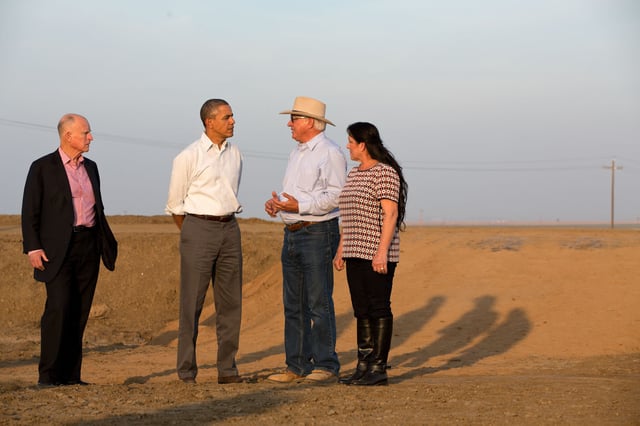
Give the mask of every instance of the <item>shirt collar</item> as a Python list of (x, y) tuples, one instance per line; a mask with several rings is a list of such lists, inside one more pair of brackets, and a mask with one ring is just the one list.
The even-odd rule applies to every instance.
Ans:
[(63, 148), (59, 148), (58, 151), (64, 164), (70, 164), (73, 166), (82, 164), (84, 162), (84, 158), (82, 154), (78, 157), (77, 162), (76, 164), (73, 163), (71, 158), (61, 149)]
[[(200, 141), (201, 146), (205, 151), (209, 151), (210, 149), (214, 148), (214, 145), (217, 149), (217, 145), (213, 143), (207, 135), (203, 131)], [(226, 140), (222, 143), (220, 147), (220, 151), (221, 151), (225, 150), (229, 143), (229, 142), (230, 141)]]
[(298, 143), (298, 150), (301, 151), (308, 150), (306, 149), (313, 151), (320, 141), (324, 136), (324, 135), (323, 131), (315, 136), (310, 140), (304, 143)]

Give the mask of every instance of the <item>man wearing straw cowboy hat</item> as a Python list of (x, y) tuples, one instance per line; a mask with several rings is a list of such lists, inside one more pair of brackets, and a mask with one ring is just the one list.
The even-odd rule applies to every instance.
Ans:
[(304, 380), (313, 383), (329, 383), (337, 381), (340, 365), (335, 349), (336, 339), (336, 325), (333, 301), (333, 279), (332, 262), (339, 241), (338, 210), (338, 198), (346, 178), (346, 159), (340, 148), (324, 134), (326, 123), (335, 125), (325, 117), (325, 104), (313, 98), (297, 97), (292, 109), (279, 113), (290, 115), (288, 126), (291, 130), (292, 138), (299, 143), (290, 155), (281, 193), (272, 192), (272, 197), (265, 202), (265, 211), (272, 217), (279, 215), (285, 224), (283, 245), (281, 257), (283, 274), (283, 299), (285, 319), (284, 339), (287, 368), (284, 372), (270, 375), (268, 381), (286, 383)]

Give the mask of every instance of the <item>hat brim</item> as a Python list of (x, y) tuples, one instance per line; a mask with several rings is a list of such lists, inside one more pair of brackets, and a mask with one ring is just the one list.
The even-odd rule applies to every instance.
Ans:
[(323, 117), (308, 113), (303, 111), (293, 110), (286, 110), (288, 111), (283, 111), (278, 114), (294, 115), (307, 117), (315, 119), (326, 123), (331, 125), (335, 127), (335, 124), (333, 123), (329, 120)]

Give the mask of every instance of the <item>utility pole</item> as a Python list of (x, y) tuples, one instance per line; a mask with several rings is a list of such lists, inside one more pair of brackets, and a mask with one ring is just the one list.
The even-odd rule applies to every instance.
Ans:
[(614, 227), (614, 202), (615, 180), (615, 171), (624, 169), (622, 166), (616, 166), (615, 161), (613, 159), (610, 166), (603, 166), (603, 168), (611, 170), (611, 200), (610, 225), (613, 230)]

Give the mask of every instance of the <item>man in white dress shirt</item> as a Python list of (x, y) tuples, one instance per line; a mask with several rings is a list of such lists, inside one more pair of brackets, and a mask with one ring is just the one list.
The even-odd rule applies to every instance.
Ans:
[(333, 279), (332, 260), (335, 255), (339, 240), (338, 211), (338, 199), (346, 178), (346, 159), (340, 148), (324, 134), (326, 124), (334, 125), (325, 116), (325, 104), (318, 100), (306, 97), (297, 97), (291, 110), (280, 112), (291, 116), (288, 125), (297, 146), (290, 155), (281, 193), (272, 192), (272, 196), (265, 204), (265, 210), (272, 218), (279, 214), (285, 225), (281, 259), (283, 272), (283, 297), (285, 321), (284, 339), (287, 369), (283, 372), (270, 375), (267, 380), (280, 383), (286, 383), (304, 380), (309, 383), (337, 382), (340, 366), (335, 350), (336, 338), (336, 328), (334, 306), (332, 297), (334, 280)]
[(181, 276), (177, 366), (178, 377), (185, 383), (195, 383), (198, 370), (196, 359), (196, 344), (200, 317), (209, 283), (212, 282), (216, 317), (218, 383), (222, 384), (243, 382), (234, 360), (238, 351), (241, 320), (242, 292), (242, 255), (240, 230), (235, 217), (242, 209), (237, 197), (242, 171), (242, 157), (238, 147), (226, 140), (233, 136), (235, 121), (231, 107), (223, 99), (210, 99), (203, 104), (200, 114), (204, 127), (203, 135), (174, 158), (166, 212), (172, 216), (180, 231)]

